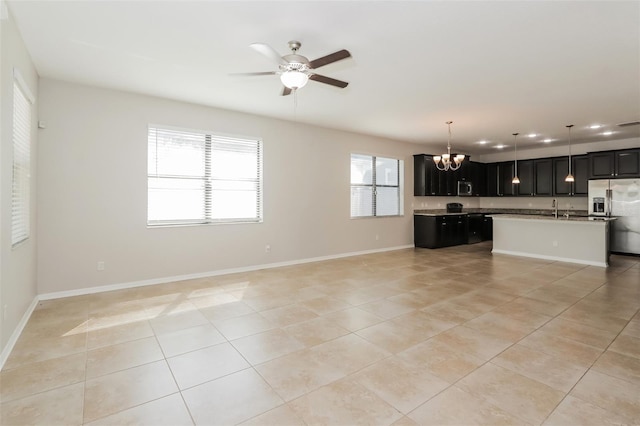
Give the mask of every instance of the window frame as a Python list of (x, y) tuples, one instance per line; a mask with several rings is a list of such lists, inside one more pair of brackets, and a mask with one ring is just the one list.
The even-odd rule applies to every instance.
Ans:
[[(33, 131), (33, 109), (36, 99), (17, 68), (13, 68), (12, 117), (12, 155), (11, 206), (11, 248), (15, 248), (29, 240), (31, 233), (31, 187)], [(20, 102), (28, 108), (24, 122), (17, 121), (16, 97), (21, 96)], [(17, 124), (23, 124), (22, 128), (17, 129)], [(22, 136), (26, 137), (25, 141)]]
[[(353, 203), (353, 191), (350, 192), (350, 219), (377, 218), (381, 218), (400, 217), (404, 216), (404, 161), (398, 158), (377, 155), (365, 153), (350, 152), (350, 167), (353, 163), (353, 156), (370, 157), (372, 166), (372, 184), (355, 184), (351, 183), (351, 173), (350, 176), (350, 190), (355, 187), (360, 188), (371, 188), (372, 200), (372, 214), (355, 216), (351, 214)], [(397, 188), (398, 194), (397, 200), (398, 214), (390, 214), (382, 215), (378, 214), (378, 188)], [(376, 159), (394, 160), (397, 164), (397, 185), (377, 184), (377, 172)]]
[[(206, 130), (184, 128), (150, 123), (147, 127), (147, 228), (219, 225), (260, 223), (264, 221), (263, 209), (264, 199), (263, 195), (264, 183), (263, 154), (264, 143), (261, 138), (224, 134)], [(216, 141), (222, 141), (244, 143), (255, 143), (256, 153), (256, 176), (255, 180), (226, 179), (237, 182), (255, 182), (256, 188), (255, 210), (256, 214), (255, 218), (226, 218), (216, 219), (212, 216), (214, 203), (213, 199), (214, 187), (214, 182), (222, 180), (213, 177), (212, 160), (215, 150), (213, 146)], [(149, 165), (151, 153), (151, 135), (152, 129), (170, 132), (181, 132), (204, 136), (204, 144), (202, 149), (204, 162), (203, 167), (204, 175), (200, 177), (193, 176), (185, 174), (181, 175), (170, 175), (158, 173), (157, 165), (153, 174)], [(159, 178), (202, 180), (203, 219), (171, 219), (149, 220), (150, 206), (149, 202), (151, 186), (151, 179)]]

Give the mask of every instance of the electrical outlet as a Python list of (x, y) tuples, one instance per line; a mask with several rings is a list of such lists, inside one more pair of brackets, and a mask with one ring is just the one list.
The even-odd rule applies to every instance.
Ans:
[(269, 244), (268, 243), (265, 247), (265, 252), (268, 253), (271, 251), (271, 248)]
[(558, 247), (559, 244), (557, 243), (559, 242), (554, 240), (552, 244), (554, 248), (555, 247)]
[(376, 234), (375, 239), (376, 241), (379, 240), (379, 236), (380, 235)]
[(104, 271), (105, 269), (105, 262), (103, 261), (98, 261), (97, 264), (97, 270), (100, 271)]

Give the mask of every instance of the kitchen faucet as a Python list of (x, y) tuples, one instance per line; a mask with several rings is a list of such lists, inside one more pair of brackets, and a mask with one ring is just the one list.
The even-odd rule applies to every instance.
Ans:
[(554, 210), (554, 218), (558, 219), (558, 202), (556, 198), (554, 198), (552, 202), (552, 207)]
[(564, 215), (563, 216), (567, 219), (569, 219), (570, 215), (570, 210), (574, 207), (571, 205), (569, 205)]

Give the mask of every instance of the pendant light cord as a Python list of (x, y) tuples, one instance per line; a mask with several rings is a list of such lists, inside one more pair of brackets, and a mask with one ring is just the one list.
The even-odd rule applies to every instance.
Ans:
[(450, 156), (450, 149), (451, 131), (450, 126), (452, 123), (452, 121), (448, 121), (446, 124), (448, 125), (448, 141), (447, 152)]
[(568, 161), (569, 171), (569, 175), (573, 174), (572, 173), (571, 154), (571, 128), (574, 126), (572, 125), (568, 125), (566, 126), (569, 130), (569, 157)]

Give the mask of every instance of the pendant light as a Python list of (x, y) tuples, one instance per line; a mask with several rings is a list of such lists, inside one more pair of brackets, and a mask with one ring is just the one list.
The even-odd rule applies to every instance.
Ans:
[(571, 148), (571, 129), (574, 125), (567, 125), (568, 131), (569, 137), (568, 135), (569, 145), (569, 155), (568, 162), (569, 172), (565, 179), (565, 182), (571, 183), (575, 181), (575, 179), (573, 175), (572, 174), (572, 169)]
[(512, 180), (512, 184), (520, 184), (520, 180), (518, 176), (517, 161), (517, 142), (516, 138), (519, 133), (513, 133), (514, 138), (515, 156), (515, 162), (514, 160), (515, 166), (515, 172), (514, 176)]
[(447, 153), (445, 154), (434, 156), (433, 160), (438, 170), (445, 171), (451, 170), (453, 171), (457, 170), (460, 166), (466, 155), (459, 154), (454, 157), (452, 163), (450, 142), (451, 138), (451, 130), (450, 125), (454, 122), (450, 121), (445, 122), (448, 126), (448, 138)]

